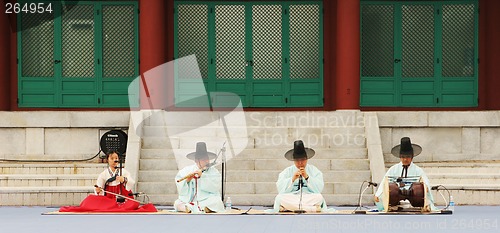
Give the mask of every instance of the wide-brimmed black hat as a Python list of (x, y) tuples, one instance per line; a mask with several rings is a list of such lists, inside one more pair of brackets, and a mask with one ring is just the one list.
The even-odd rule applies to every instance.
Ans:
[(207, 155), (209, 159), (213, 159), (216, 158), (216, 154), (211, 152), (208, 152), (207, 150), (206, 143), (204, 142), (197, 142), (196, 147), (196, 151), (188, 154), (185, 156), (189, 159), (194, 160), (202, 158)]
[(312, 158), (315, 154), (315, 152), (314, 150), (309, 148), (305, 148), (302, 140), (298, 140), (294, 142), (294, 148), (286, 152), (284, 156), (285, 156), (285, 158), (291, 161), (302, 159), (308, 159)]
[(392, 148), (391, 153), (395, 156), (399, 158), (401, 157), (416, 156), (420, 154), (422, 150), (422, 147), (416, 144), (412, 144), (410, 138), (408, 137), (404, 137), (402, 138), (401, 139), (401, 144), (396, 146)]

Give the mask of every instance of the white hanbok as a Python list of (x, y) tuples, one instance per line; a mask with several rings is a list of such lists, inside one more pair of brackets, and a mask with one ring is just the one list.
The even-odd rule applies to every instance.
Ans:
[[(196, 212), (204, 211), (206, 207), (215, 212), (224, 212), (224, 205), (221, 199), (220, 189), (221, 187), (221, 175), (215, 167), (211, 167), (203, 172), (200, 178), (189, 181), (185, 180), (176, 183), (177, 189), (179, 195), (178, 199), (174, 203), (174, 210), (183, 212), (187, 206), (191, 212), (197, 213)], [(181, 169), (177, 174), (175, 178), (176, 181), (183, 178), (189, 174), (199, 170), (198, 166), (194, 164)]]
[[(421, 177), (425, 185), (429, 188), (427, 192), (426, 196), (429, 201), (429, 204), (432, 212), (438, 210), (435, 206), (433, 196), (430, 190), (430, 183), (428, 177), (422, 169), (412, 162), (411, 162), (407, 169), (407, 173), (403, 175), (409, 177)], [(389, 168), (380, 184), (383, 184), (387, 176), (388, 177), (402, 177), (403, 168), (402, 162), (394, 165)], [(385, 190), (383, 185), (380, 185), (375, 195), (379, 198), (379, 202), (375, 202), (379, 211), (384, 211), (384, 202), (383, 204)]]
[[(102, 188), (105, 188), (105, 186), (117, 186), (121, 183), (120, 182), (116, 180), (112, 181), (113, 182), (106, 183), (107, 180), (114, 176), (119, 175), (120, 170), (119, 169), (115, 169), (114, 173), (109, 167), (100, 173), (97, 179), (96, 184), (98, 186)], [(123, 168), (122, 167), (121, 176), (125, 177), (125, 179), (124, 186), (126, 190), (132, 190), (135, 184), (135, 180), (132, 178), (130, 172)], [(104, 192), (100, 192), (99, 195), (105, 195)]]
[(284, 169), (279, 175), (278, 181), (276, 183), (279, 194), (276, 196), (273, 211), (276, 212), (280, 211), (280, 207), (290, 211), (299, 210), (299, 208), (308, 212), (315, 212), (327, 210), (327, 205), (321, 193), (324, 187), (323, 174), (319, 169), (312, 165), (308, 164), (305, 168), (306, 172), (309, 176), (307, 180), (302, 178), (303, 185), (302, 188), (302, 200), (300, 200), (299, 178), (292, 182), (293, 175), (298, 171), (298, 168), (294, 165)]

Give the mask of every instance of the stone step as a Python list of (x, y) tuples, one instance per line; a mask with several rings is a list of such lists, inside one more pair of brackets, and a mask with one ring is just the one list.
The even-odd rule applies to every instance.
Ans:
[[(327, 182), (333, 181), (338, 182), (362, 182), (370, 179), (371, 175), (371, 171), (327, 171), (323, 173), (324, 181)], [(139, 181), (146, 182), (174, 182), (175, 176), (177, 173), (177, 171), (139, 171)], [(244, 171), (250, 173), (259, 173), (255, 174), (256, 178), (262, 178), (258, 180), (262, 182), (271, 179), (274, 183), (277, 179), (280, 171)], [(238, 179), (238, 177), (232, 178), (228, 178), (232, 175), (228, 172), (226, 175), (228, 180), (231, 179), (231, 180)]]
[(9, 175), (0, 175), (0, 187), (19, 187), (40, 186), (44, 187), (65, 186), (87, 186), (92, 187), (95, 183), (98, 175), (82, 174), (73, 174), (69, 175), (63, 174), (28, 174), (26, 175), (12, 174)]
[[(271, 112), (267, 111), (263, 112), (236, 112), (240, 118), (236, 119), (231, 116), (226, 117), (226, 124), (230, 127), (254, 126), (269, 127), (284, 126), (295, 127), (347, 127), (351, 126), (364, 127), (364, 113), (359, 111), (348, 111), (335, 111), (331, 112), (315, 111), (291, 111)], [(200, 112), (190, 111), (188, 112), (172, 111), (153, 112), (144, 113), (144, 126), (164, 126), (167, 121), (168, 125), (183, 126), (203, 126), (209, 124), (214, 124), (219, 126), (223, 125), (221, 121), (219, 112), (210, 112), (206, 111)]]
[[(266, 136), (259, 137), (245, 136), (236, 136), (230, 135), (233, 147), (234, 149), (257, 148), (266, 149), (280, 147), (288, 148), (297, 138), (301, 138), (305, 143), (307, 147), (320, 149), (321, 148), (366, 148), (366, 139), (364, 133), (352, 134), (337, 134), (329, 132), (325, 132), (327, 133), (304, 135), (287, 135), (273, 134)], [(179, 138), (175, 136), (165, 137), (142, 137), (142, 149), (186, 149), (193, 148), (196, 142), (206, 142), (210, 150), (213, 145), (221, 146), (226, 139), (226, 135), (214, 137), (192, 135), (194, 136), (183, 136)]]
[[(277, 194), (277, 190), (275, 182), (226, 182), (225, 190), (229, 193), (242, 194)], [(147, 194), (176, 194), (177, 192), (176, 187), (174, 182), (170, 183), (164, 182), (138, 182), (137, 192), (143, 192)], [(361, 183), (353, 182), (326, 182), (322, 193), (341, 194), (352, 194), (359, 193), (359, 190)], [(372, 193), (372, 189), (369, 189), (365, 192), (368, 194)]]
[[(239, 205), (244, 206), (256, 205), (272, 207), (276, 194), (236, 194), (228, 193), (224, 196), (231, 197), (232, 203), (235, 206)], [(359, 196), (358, 194), (323, 194), (324, 199), (330, 207), (349, 205), (354, 206), (358, 204)], [(154, 195), (148, 195), (152, 203), (159, 205), (172, 205), (178, 196), (174, 194), (156, 194)], [(373, 205), (373, 195), (364, 195), (362, 198), (362, 203), (365, 205), (369, 204)]]
[[(341, 148), (318, 149), (314, 148), (315, 152), (315, 156), (310, 160), (312, 161), (316, 159), (367, 159), (367, 148), (359, 148), (339, 149)], [(276, 159), (283, 160), (286, 152), (292, 148), (290, 147), (284, 147), (280, 148), (258, 149), (250, 148), (246, 148), (236, 157), (240, 158), (263, 159)], [(170, 149), (149, 149), (141, 148), (141, 159), (175, 159), (174, 152)], [(194, 149), (176, 149), (179, 154), (186, 155), (194, 151)], [(219, 147), (212, 150), (208, 150), (215, 153), (219, 151)]]
[[(306, 126), (302, 127), (278, 126), (267, 127), (258, 125), (249, 125), (247, 126), (229, 126), (227, 129), (227, 133), (233, 137), (242, 137), (261, 138), (272, 137), (276, 138), (279, 134), (284, 138), (290, 136), (306, 138), (309, 135), (332, 135), (332, 138), (337, 137), (337, 142), (340, 142), (341, 137), (349, 137), (364, 134), (364, 127), (354, 126), (334, 127), (322, 126)], [(202, 137), (227, 137), (226, 131), (223, 126), (205, 126), (193, 129), (191, 126), (145, 126), (143, 129), (143, 137), (175, 137), (180, 134), (187, 134), (196, 133), (197, 136)]]
[(107, 167), (107, 163), (23, 163), (4, 163), (0, 162), (0, 174), (99, 174)]
[(429, 167), (423, 168), (426, 173), (429, 174), (453, 173), (457, 173), (459, 174), (463, 173), (474, 174), (474, 173), (479, 174), (500, 174), (499, 167), (491, 166), (493, 167)]
[(482, 174), (474, 173), (434, 173), (432, 174), (427, 174), (430, 180), (431, 179), (462, 179), (460, 178), (467, 179), (500, 179), (500, 173), (490, 173), (492, 174), (486, 173), (480, 173)]
[(421, 167), (426, 168), (431, 168), (435, 167), (444, 168), (448, 167), (453, 168), (486, 168), (495, 168), (499, 169), (500, 167), (500, 162), (498, 161), (481, 162), (471, 161), (449, 161), (445, 162), (420, 162), (417, 164)]
[(497, 183), (500, 183), (498, 179), (478, 179), (458, 178), (451, 178), (437, 179), (433, 179), (429, 178), (431, 185), (439, 185), (439, 184), (447, 186), (450, 185), (459, 185), (472, 184), (489, 186), (489, 185)]
[(90, 186), (72, 186), (50, 187), (40, 187), (33, 186), (29, 187), (0, 187), (0, 206), (56, 206), (75, 205), (79, 205), (84, 198), (93, 192), (94, 188)]
[[(500, 198), (500, 191), (490, 191), (468, 190), (450, 190), (450, 195), (452, 195), (457, 206), (458, 205), (498, 205), (498, 201)], [(437, 191), (432, 191), (435, 202), (439, 205), (444, 206), (448, 198), (448, 193), (444, 190), (440, 191), (443, 195), (445, 197), (446, 201), (443, 198)]]
[[(246, 170), (276, 170), (280, 171), (289, 166), (293, 165), (293, 163), (284, 159), (253, 159), (240, 157), (236, 157), (226, 162), (225, 166), (227, 172)], [(365, 159), (311, 159), (308, 163), (315, 166), (322, 171), (335, 170), (333, 171), (369, 170), (369, 160)], [(140, 159), (140, 170), (146, 171), (159, 170), (178, 170), (178, 165), (176, 159)], [(220, 164), (216, 166), (220, 171), (222, 165)]]

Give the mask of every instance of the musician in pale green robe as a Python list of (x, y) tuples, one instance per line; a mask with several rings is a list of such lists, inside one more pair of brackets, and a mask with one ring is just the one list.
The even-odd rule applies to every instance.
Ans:
[(217, 156), (213, 153), (207, 151), (205, 142), (198, 142), (196, 146), (196, 152), (189, 153), (186, 157), (195, 161), (195, 164), (185, 167), (178, 172), (175, 178), (179, 197), (174, 203), (174, 209), (179, 212), (194, 213), (202, 213), (221, 212), (225, 211), (220, 192), (221, 184), (221, 175), (217, 169), (209, 161)]
[[(278, 181), (276, 183), (279, 194), (276, 196), (274, 205), (273, 212), (294, 211), (319, 212), (327, 210), (327, 205), (321, 193), (324, 187), (323, 175), (321, 171), (313, 165), (307, 164), (308, 159), (312, 158), (315, 153), (313, 149), (305, 148), (302, 140), (294, 141), (294, 148), (285, 153), (285, 158), (294, 162), (294, 165), (284, 169), (279, 175)], [(301, 188), (302, 190), (302, 197), (301, 194)]]
[(421, 178), (423, 183), (427, 186), (428, 190), (426, 194), (426, 197), (429, 202), (429, 206), (431, 211), (436, 211), (439, 209), (435, 207), (432, 193), (430, 192), (431, 188), (429, 180), (427, 176), (423, 170), (418, 166), (412, 162), (413, 158), (421, 153), (422, 149), (419, 145), (411, 143), (410, 137), (402, 137), (401, 140), (401, 144), (396, 146), (392, 148), (391, 152), (394, 156), (399, 157), (401, 162), (390, 167), (386, 173), (374, 197), (375, 204), (380, 211), (385, 211), (383, 202), (384, 198), (384, 182), (386, 177), (399, 178), (397, 177), (404, 178)]

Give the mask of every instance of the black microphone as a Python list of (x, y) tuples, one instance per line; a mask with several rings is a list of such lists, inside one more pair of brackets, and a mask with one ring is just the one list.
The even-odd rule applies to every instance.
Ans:
[(376, 187), (379, 185), (377, 183), (368, 181), (368, 184), (373, 186)]
[(438, 185), (437, 186), (433, 186), (432, 185), (431, 190), (436, 190), (441, 186)]
[(299, 188), (300, 190), (303, 186), (302, 174), (301, 176), (300, 174), (299, 179)]

